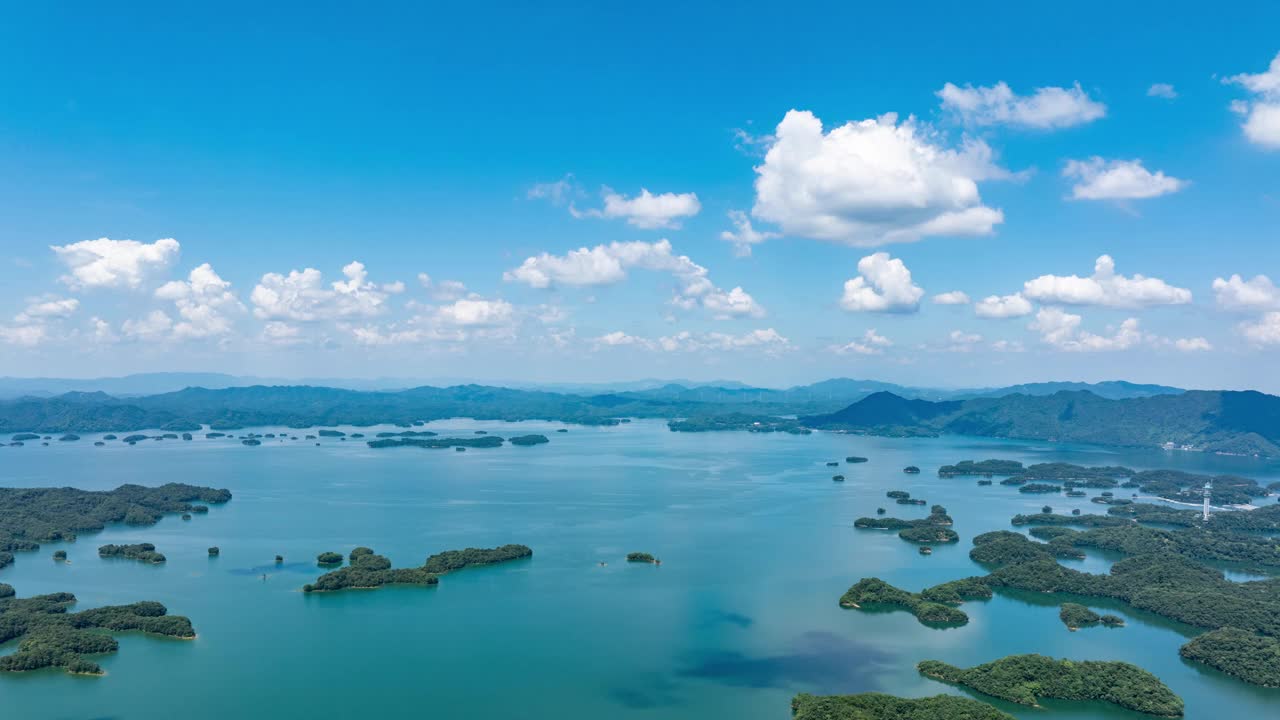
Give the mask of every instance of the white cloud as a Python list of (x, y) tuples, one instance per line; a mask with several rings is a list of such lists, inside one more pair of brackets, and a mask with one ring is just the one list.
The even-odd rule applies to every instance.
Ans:
[(423, 288), (429, 290), (432, 298), (438, 301), (450, 301), (459, 299), (467, 295), (467, 289), (464, 283), (454, 280), (435, 281), (426, 273), (419, 273), (417, 279)]
[(231, 313), (243, 312), (244, 307), (230, 289), (231, 283), (222, 279), (207, 262), (191, 270), (187, 281), (170, 281), (156, 290), (155, 296), (160, 299), (174, 301), (180, 320), (172, 327), (175, 338), (202, 338), (231, 333)]
[(271, 344), (280, 345), (292, 345), (300, 343), (304, 340), (301, 329), (299, 326), (280, 321), (268, 321), (263, 324), (261, 335), (263, 340)]
[(456, 301), (438, 308), (437, 313), (440, 320), (449, 325), (464, 327), (494, 327), (508, 324), (512, 320), (514, 309), (510, 303), (501, 299), (489, 300), (476, 297)]
[(1064, 177), (1079, 180), (1072, 188), (1071, 198), (1078, 200), (1124, 200), (1147, 199), (1173, 193), (1185, 188), (1189, 183), (1184, 180), (1165, 175), (1162, 171), (1150, 172), (1143, 165), (1141, 160), (1106, 160), (1097, 156), (1084, 160), (1068, 160), (1062, 173)]
[(624, 219), (633, 226), (644, 229), (680, 228), (681, 219), (697, 215), (702, 207), (695, 193), (668, 193), (654, 194), (642, 188), (640, 194), (629, 198), (606, 187), (603, 192), (604, 206), (600, 209), (577, 210), (572, 204), (569, 211), (576, 217), (595, 217), (609, 219)]
[(952, 330), (948, 336), (948, 343), (947, 350), (954, 352), (969, 352), (973, 350), (975, 346), (983, 341), (983, 336), (975, 333), (968, 333), (958, 330)]
[(1108, 255), (1101, 255), (1095, 262), (1094, 274), (1089, 277), (1044, 275), (1026, 282), (1022, 294), (1032, 300), (1048, 304), (1091, 305), (1124, 308), (1136, 308), (1160, 305), (1188, 304), (1192, 301), (1192, 291), (1168, 285), (1164, 280), (1136, 274), (1131, 277), (1116, 274), (1114, 260)]
[(973, 307), (977, 316), (988, 318), (1007, 318), (1022, 317), (1030, 314), (1033, 310), (1032, 304), (1020, 293), (1002, 296), (991, 295), (976, 303)]
[(1181, 352), (1193, 352), (1208, 351), (1212, 350), (1212, 346), (1207, 339), (1200, 337), (1192, 338), (1181, 338), (1174, 340), (1174, 347)]
[(1058, 308), (1043, 308), (1037, 313), (1035, 321), (1030, 324), (1029, 328), (1039, 332), (1043, 342), (1060, 350), (1073, 352), (1116, 351), (1131, 348), (1147, 339), (1140, 329), (1137, 318), (1128, 318), (1117, 327), (1111, 329), (1109, 335), (1098, 335), (1079, 329), (1082, 319), (1080, 315), (1068, 313)]
[(992, 349), (998, 352), (1024, 352), (1026, 347), (1019, 341), (1002, 340), (995, 341), (991, 345)]
[(31, 298), (27, 307), (14, 318), (15, 322), (22, 324), (41, 322), (48, 319), (58, 319), (67, 317), (74, 313), (79, 307), (80, 301), (74, 298), (63, 298), (56, 296), (44, 296), (36, 298)]
[(843, 355), (849, 354), (866, 355), (876, 355), (884, 353), (884, 349), (893, 345), (892, 341), (881, 335), (874, 329), (868, 329), (861, 338), (849, 342), (843, 345), (833, 346), (829, 349), (836, 354)]
[(1178, 95), (1173, 85), (1166, 83), (1155, 83), (1149, 87), (1146, 94), (1150, 97), (1157, 97), (1167, 99), (1176, 99)]
[(782, 236), (778, 233), (769, 231), (759, 231), (755, 229), (746, 213), (739, 210), (730, 210), (728, 216), (735, 229), (722, 231), (720, 235), (721, 240), (733, 243), (736, 256), (745, 257), (752, 255), (752, 246)]
[(1263, 314), (1257, 321), (1242, 323), (1239, 327), (1241, 334), (1252, 343), (1260, 345), (1271, 345), (1280, 344), (1280, 311), (1272, 311)]
[(718, 316), (759, 317), (764, 314), (763, 308), (747, 293), (738, 286), (727, 292), (715, 286), (709, 279), (707, 269), (684, 256), (673, 254), (670, 242), (664, 239), (653, 243), (639, 242), (616, 243), (574, 250), (562, 256), (556, 256), (546, 253), (528, 258), (518, 267), (503, 273), (504, 281), (522, 283), (535, 288), (548, 288), (555, 285), (586, 286), (613, 284), (626, 278), (628, 269), (635, 268), (668, 273), (676, 279), (678, 287), (673, 304), (686, 309), (700, 304)]
[(968, 304), (972, 301), (966, 293), (957, 290), (934, 295), (932, 299), (933, 303), (941, 305), (961, 305)]
[(372, 317), (386, 311), (388, 295), (404, 290), (402, 282), (381, 285), (367, 281), (368, 274), (362, 262), (351, 262), (342, 269), (347, 281), (333, 281), (327, 289), (323, 284), (321, 272), (310, 267), (301, 271), (291, 270), (287, 276), (276, 273), (266, 273), (252, 291), (250, 299), (255, 307), (254, 316), (265, 320), (274, 319), (304, 322), (353, 317)]
[(601, 336), (595, 339), (592, 343), (602, 346), (635, 346), (650, 347), (649, 341), (645, 339), (627, 334), (621, 331), (614, 331)]
[(21, 347), (34, 347), (40, 344), (45, 340), (47, 335), (45, 327), (39, 324), (34, 325), (0, 326), (0, 342)]
[(967, 123), (980, 126), (1001, 125), (1043, 130), (1064, 128), (1091, 122), (1105, 116), (1107, 106), (1088, 97), (1077, 82), (1071, 88), (1053, 87), (1038, 88), (1030, 96), (1018, 96), (1004, 81), (988, 87), (967, 85), (960, 87), (948, 82), (937, 94), (942, 102), (942, 107), (957, 114)]
[(560, 206), (565, 204), (582, 193), (573, 178), (572, 174), (566, 174), (563, 178), (555, 182), (539, 183), (532, 186), (527, 193), (528, 199), (543, 199), (548, 200), (554, 205)]
[(1239, 274), (1233, 274), (1229, 279), (1217, 278), (1213, 281), (1212, 287), (1215, 293), (1217, 304), (1224, 309), (1243, 310), (1266, 310), (1280, 307), (1280, 291), (1266, 275), (1258, 275), (1246, 282)]
[(122, 326), (122, 331), (126, 337), (143, 340), (159, 340), (165, 337), (173, 327), (173, 322), (167, 314), (159, 310), (155, 310), (142, 318), (125, 320)]
[(179, 253), (180, 245), (175, 239), (160, 239), (149, 245), (131, 240), (112, 240), (107, 237), (94, 240), (86, 240), (62, 246), (50, 246), (58, 258), (67, 266), (69, 273), (60, 279), (74, 289), (109, 288), (139, 288), (148, 273), (167, 266), (175, 260)]
[(888, 253), (879, 252), (863, 257), (858, 264), (859, 276), (846, 281), (840, 303), (845, 310), (857, 312), (880, 312), (903, 313), (917, 312), (924, 290), (912, 282), (911, 273), (900, 259), (890, 257)]
[(594, 339), (591, 343), (596, 347), (634, 347), (669, 353), (719, 352), (757, 350), (767, 355), (777, 355), (792, 349), (790, 341), (772, 328), (752, 330), (739, 335), (715, 332), (699, 333), (684, 331), (660, 337), (655, 340), (629, 335), (620, 331), (612, 332)]
[(1002, 212), (982, 204), (977, 181), (1008, 177), (1009, 173), (993, 164), (991, 149), (982, 141), (970, 140), (959, 151), (942, 147), (912, 117), (900, 123), (892, 112), (875, 119), (847, 123), (824, 133), (822, 122), (809, 111), (790, 110), (777, 127), (776, 139), (756, 171), (754, 217), (777, 224), (788, 234), (859, 246), (873, 246), (896, 242), (908, 242), (935, 235), (986, 235), (1003, 220)]
[(95, 316), (90, 318), (90, 323), (93, 333), (93, 338), (97, 343), (108, 344), (117, 342), (119, 338), (112, 329), (109, 322), (99, 317)]
[(1256, 74), (1244, 73), (1225, 78), (1223, 82), (1239, 85), (1253, 94), (1251, 101), (1236, 101), (1232, 103), (1232, 110), (1244, 116), (1242, 129), (1248, 141), (1268, 149), (1280, 149), (1280, 53), (1278, 53), (1264, 72)]

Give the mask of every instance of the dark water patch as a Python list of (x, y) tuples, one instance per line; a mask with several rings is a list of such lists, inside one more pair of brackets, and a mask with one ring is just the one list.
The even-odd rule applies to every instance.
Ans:
[(707, 611), (704, 621), (704, 625), (727, 624), (732, 625), (743, 629), (751, 627), (754, 623), (753, 618), (739, 613), (717, 609)]
[(677, 685), (664, 676), (655, 674), (640, 678), (637, 684), (629, 686), (612, 688), (607, 691), (610, 698), (619, 705), (634, 710), (651, 710), (682, 705), (685, 701), (676, 694)]
[(856, 642), (830, 632), (814, 631), (802, 634), (793, 643), (789, 653), (753, 658), (736, 651), (709, 652), (696, 656), (691, 664), (676, 672), (681, 677), (709, 680), (728, 686), (758, 688), (787, 688), (802, 687), (820, 693), (854, 693), (877, 689), (876, 676), (888, 670), (894, 658), (892, 654), (868, 645)]
[(272, 563), (246, 568), (235, 568), (227, 570), (230, 574), (244, 576), (252, 576), (269, 575), (281, 572), (315, 575), (323, 574), (326, 570), (317, 566), (314, 562), (291, 562), (279, 564)]

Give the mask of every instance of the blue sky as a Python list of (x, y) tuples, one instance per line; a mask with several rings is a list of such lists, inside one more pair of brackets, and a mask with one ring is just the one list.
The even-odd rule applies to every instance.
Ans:
[[(1159, 14), (1114, 3), (1077, 3), (1068, 11), (978, 3), (892, 8), (743, 4), (729, 11), (656, 4), (595, 4), (589, 8), (485, 4), (463, 7), (221, 4), (198, 10), (140, 3), (110, 12), (92, 4), (12, 7), (0, 37), (0, 374), (83, 376), (159, 370), (219, 370), (244, 374), (444, 377), (536, 381), (686, 377), (784, 385), (841, 375), (947, 387), (1052, 379), (1111, 379), (1280, 391), (1273, 368), (1280, 335), (1280, 268), (1280, 85), (1280, 6), (1165, 4)], [(745, 219), (759, 243), (723, 240)], [(942, 305), (935, 296), (957, 290), (970, 302)]]

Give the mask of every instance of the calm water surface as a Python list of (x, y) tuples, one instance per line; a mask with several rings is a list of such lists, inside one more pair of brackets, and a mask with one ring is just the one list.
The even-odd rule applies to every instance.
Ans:
[[(1280, 478), (1280, 465), (1253, 459), (962, 438), (893, 439), (832, 435), (677, 434), (652, 421), (555, 433), (558, 424), (454, 421), (431, 424), (439, 432), (547, 433), (552, 442), (541, 447), (474, 450), (369, 449), (358, 441), (274, 442), (252, 449), (226, 439), (92, 447), (93, 440), (0, 450), (0, 486), (106, 489), (125, 483), (184, 482), (232, 489), (234, 500), (186, 523), (174, 515), (149, 528), (118, 527), (24, 554), (0, 574), (21, 596), (65, 590), (77, 594), (80, 609), (152, 598), (193, 619), (199, 638), (186, 642), (121, 633), (119, 653), (99, 659), (108, 677), (86, 678), (48, 671), (0, 677), (0, 718), (147, 719), (413, 717), (585, 720), (786, 719), (792, 694), (879, 691), (912, 696), (958, 691), (918, 676), (913, 665), (928, 657), (966, 666), (1028, 651), (1079, 659), (1121, 659), (1149, 668), (1186, 700), (1187, 718), (1280, 717), (1280, 691), (1255, 688), (1179, 658), (1176, 651), (1195, 631), (1118, 604), (1090, 603), (1126, 617), (1126, 628), (1067, 631), (1057, 619), (1057, 598), (1012, 594), (963, 606), (972, 621), (962, 629), (930, 630), (905, 613), (871, 614), (839, 609), (837, 599), (856, 579), (873, 574), (910, 590), (983, 571), (966, 557), (972, 537), (1049, 503), (1059, 512), (1101, 510), (1084, 499), (1020, 495), (1014, 488), (935, 476), (940, 464), (991, 457), (1240, 473), (1268, 481)], [(440, 550), (511, 542), (532, 546), (532, 560), (447, 575), (437, 587), (303, 595), (298, 588), (316, 575), (315, 554), (367, 545), (407, 567)], [(925, 557), (891, 533), (853, 530), (852, 521), (882, 506), (898, 517), (924, 516), (928, 509), (893, 505), (883, 494), (899, 488), (949, 508), (963, 541)], [(1020, 718), (1142, 718), (1103, 705), (1057, 702), (1037, 710), (995, 703)], [(153, 541), (169, 560), (160, 567), (97, 558), (98, 544)], [(650, 551), (664, 560), (660, 567), (624, 563), (627, 551)], [(1097, 554), (1074, 566), (1103, 573), (1115, 558)], [(853, 454), (870, 457), (866, 464), (828, 468), (823, 463)], [(71, 563), (55, 564), (49, 557), (55, 549), (66, 549)], [(922, 467), (920, 476), (901, 473), (908, 463)]]

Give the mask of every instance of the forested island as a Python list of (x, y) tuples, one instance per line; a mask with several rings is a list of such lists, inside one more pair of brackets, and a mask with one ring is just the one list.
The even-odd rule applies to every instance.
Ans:
[(365, 547), (356, 547), (349, 555), (349, 565), (322, 575), (314, 582), (302, 586), (305, 593), (334, 591), (346, 589), (370, 589), (390, 584), (406, 584), (428, 586), (438, 584), (437, 576), (423, 568), (402, 568), (392, 569), (389, 558), (376, 554), (372, 549)]
[(1138, 471), (1122, 466), (1084, 466), (1067, 463), (1044, 463), (1025, 466), (1019, 461), (991, 459), (982, 461), (965, 461), (939, 467), (939, 477), (979, 476), (984, 477), (1003, 476), (1002, 484), (1022, 486), (1022, 492), (1055, 492), (1063, 489), (1090, 488), (1106, 490), (1120, 488), (1137, 490), (1145, 494), (1176, 501), (1198, 503), (1202, 499), (1201, 491), (1206, 483), (1213, 482), (1213, 502), (1220, 504), (1246, 504), (1256, 498), (1266, 497), (1270, 491), (1252, 479), (1230, 475), (1209, 476), (1174, 470), (1156, 470)]
[(940, 695), (922, 698), (904, 698), (878, 693), (866, 693), (850, 695), (817, 696), (805, 693), (794, 697), (792, 701), (793, 720), (1014, 720), (1012, 716), (977, 700), (949, 695)]
[(898, 588), (878, 578), (865, 578), (848, 589), (840, 599), (841, 607), (872, 611), (883, 609), (902, 609), (911, 613), (923, 624), (938, 627), (958, 626), (968, 623), (968, 616), (954, 606), (968, 600), (983, 600), (992, 598), (992, 590), (978, 578), (969, 578), (952, 581), (925, 589), (919, 593), (912, 593)]
[[(350, 552), (348, 565), (320, 576), (315, 582), (304, 586), (303, 591), (309, 593), (351, 589), (368, 589), (390, 584), (434, 585), (439, 583), (438, 576), (470, 566), (491, 564), (530, 557), (533, 551), (526, 546), (510, 544), (491, 549), (475, 548), (447, 551), (430, 556), (421, 567), (392, 569), (389, 559), (366, 547), (358, 547)], [(326, 557), (332, 553), (324, 553), (319, 557)]]
[(109, 524), (118, 522), (138, 526), (153, 525), (165, 515), (199, 511), (193, 501), (218, 504), (230, 501), (231, 493), (227, 490), (173, 483), (151, 488), (128, 484), (109, 491), (88, 491), (71, 488), (0, 488), (0, 568), (13, 561), (12, 552), (38, 550), (41, 542), (74, 541), (79, 533), (100, 531)]
[(99, 557), (115, 557), (135, 560), (146, 563), (157, 564), (166, 562), (165, 556), (161, 553), (157, 552), (154, 543), (138, 543), (134, 544), (119, 545), (111, 544), (103, 545), (98, 548)]
[(652, 554), (645, 552), (631, 552), (626, 555), (626, 562), (656, 564), (658, 561)]
[(157, 602), (145, 601), (128, 605), (103, 607), (72, 613), (67, 611), (76, 601), (75, 595), (64, 592), (17, 599), (12, 586), (0, 584), (0, 644), (19, 639), (17, 652), (0, 657), (0, 672), (17, 672), (49, 667), (60, 667), (73, 674), (103, 675), (102, 667), (83, 656), (116, 652), (119, 644), (107, 631), (137, 630), (146, 633), (186, 639), (195, 638), (195, 633), (188, 617), (168, 615), (165, 606)]
[(1068, 602), (1060, 605), (1059, 617), (1063, 624), (1071, 631), (1100, 624), (1110, 627), (1118, 627), (1124, 624), (1123, 619), (1113, 614), (1100, 615), (1083, 605)]
[(854, 528), (865, 529), (898, 530), (898, 535), (901, 539), (918, 543), (947, 543), (958, 542), (959, 538), (958, 534), (949, 528), (954, 522), (947, 513), (946, 508), (940, 505), (934, 505), (928, 518), (907, 520), (889, 517), (862, 517), (855, 520)]
[(1040, 698), (1106, 701), (1130, 710), (1163, 717), (1182, 717), (1184, 702), (1154, 675), (1132, 664), (1119, 662), (1060, 660), (1036, 654), (1003, 657), (993, 662), (965, 669), (937, 661), (925, 660), (917, 666), (921, 674), (940, 681), (964, 686), (988, 695), (1020, 704), (1038, 707)]
[(758, 433), (766, 433), (781, 432), (802, 435), (808, 435), (813, 431), (801, 425), (796, 419), (738, 413), (730, 413), (721, 415), (701, 416), (669, 421), (668, 426), (672, 432), (743, 431)]
[(368, 446), (375, 449), (403, 447), (412, 447), (432, 449), (462, 448), (493, 448), (502, 447), (504, 439), (495, 435), (487, 435), (478, 437), (464, 438), (414, 437), (384, 438), (366, 441)]

